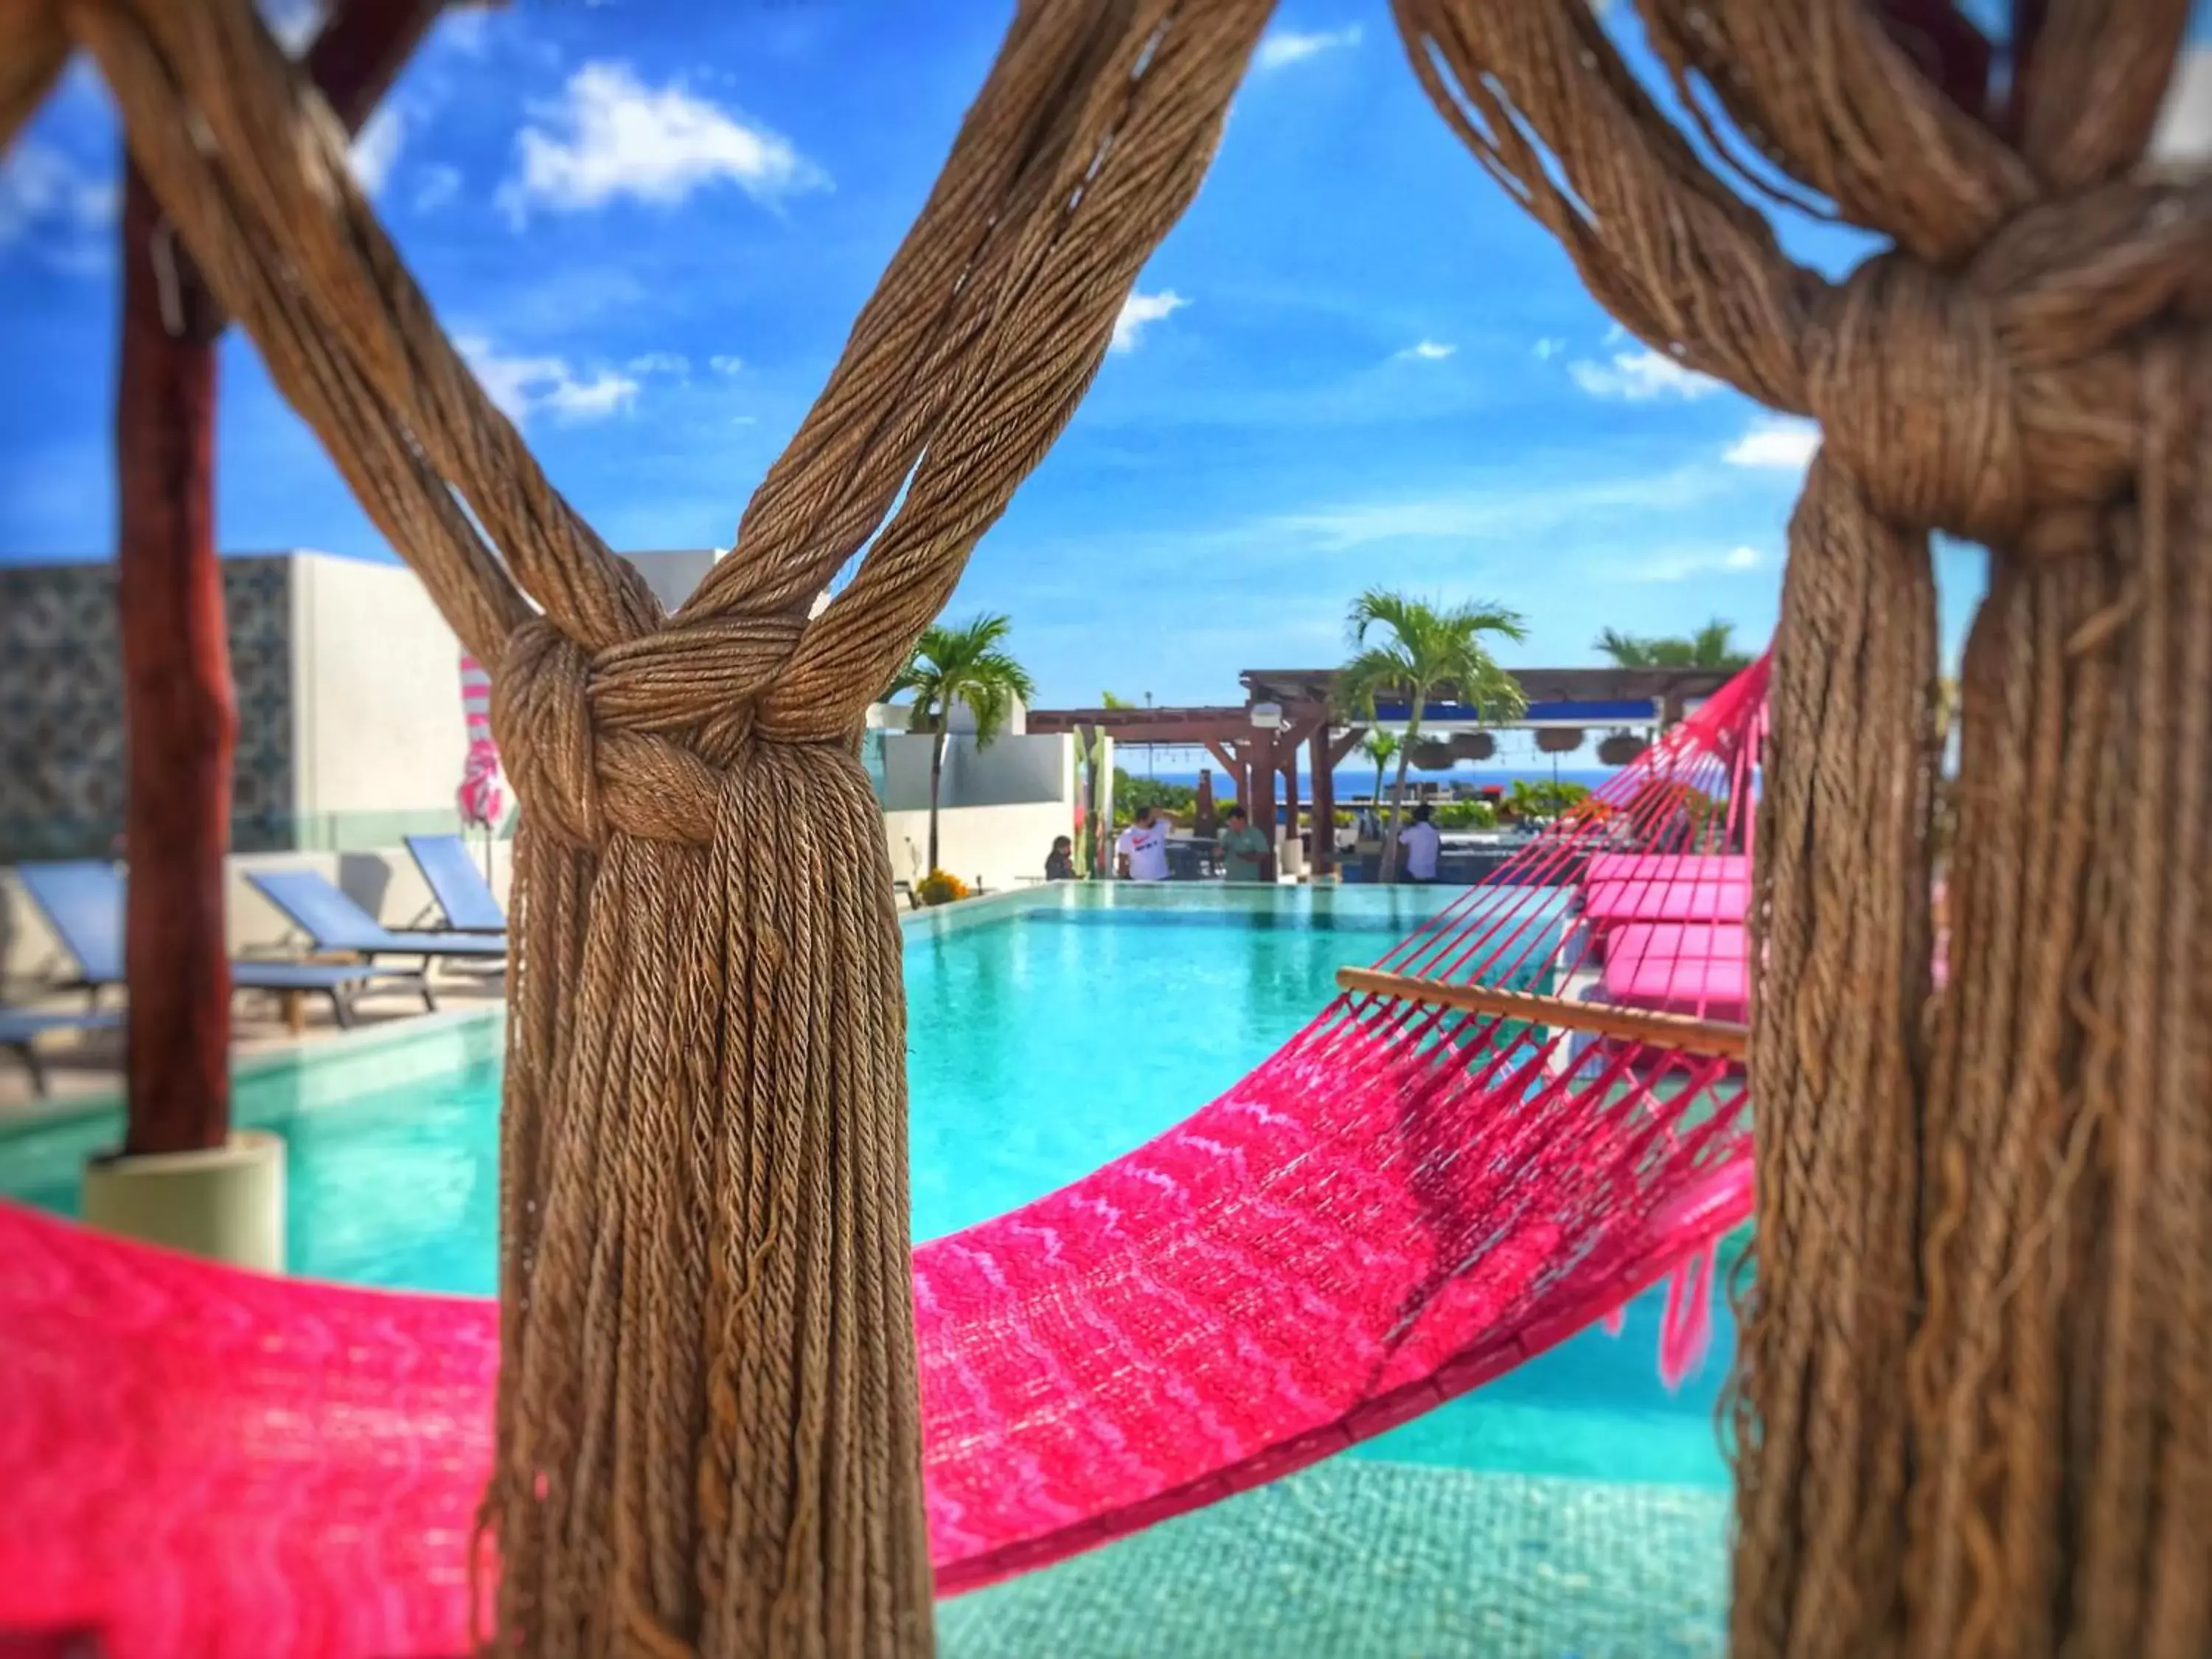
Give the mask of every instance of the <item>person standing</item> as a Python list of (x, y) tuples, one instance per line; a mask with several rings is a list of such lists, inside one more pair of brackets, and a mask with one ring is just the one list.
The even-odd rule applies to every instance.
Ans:
[(1170, 869), (1167, 851), (1167, 819), (1149, 805), (1137, 808), (1132, 825), (1117, 839), (1118, 870), (1121, 878), (1144, 882), (1164, 882), (1170, 878)]
[(1241, 804), (1232, 806), (1226, 816), (1225, 827), (1219, 841), (1225, 882), (1257, 882), (1262, 879), (1263, 861), (1269, 849), (1266, 835), (1250, 824), (1245, 810)]
[(1432, 823), (1432, 807), (1425, 801), (1413, 808), (1412, 819), (1400, 832), (1399, 839), (1402, 850), (1402, 874), (1409, 882), (1432, 883), (1437, 879), (1441, 836)]

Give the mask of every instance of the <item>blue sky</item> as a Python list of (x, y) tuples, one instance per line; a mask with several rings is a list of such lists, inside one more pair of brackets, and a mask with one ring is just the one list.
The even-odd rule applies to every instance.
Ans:
[[(977, 550), (950, 615), (1004, 610), (1048, 702), (1091, 702), (1102, 688), (1168, 702), (1230, 698), (1241, 667), (1326, 665), (1341, 656), (1344, 607), (1367, 584), (1502, 601), (1526, 613), (1531, 638), (1509, 661), (1587, 662), (1599, 628), (1682, 631), (1717, 613), (1761, 640), (1775, 618), (1784, 532), (1810, 434), (1618, 335), (1553, 242), (1482, 174), (1414, 86), (1382, 0), (1292, 0), (1263, 46), (1202, 195), (1142, 275), (1118, 343), (1071, 429)], [(356, 161), (423, 287), (560, 484), (619, 550), (726, 544), (745, 499), (826, 375), (852, 318), (922, 198), (1005, 27), (1003, 3), (921, 8), (906, 0), (764, 0), (708, 7), (661, 0), (541, 1), (443, 20), (357, 150)], [(0, 349), (21, 368), (0, 402), (0, 562), (106, 556), (112, 538), (114, 124), (94, 76), (81, 65), (0, 173)], [(236, 333), (224, 346), (219, 532), (228, 550), (300, 546), (390, 556)], [(1955, 640), (1978, 581), (1978, 554), (1946, 554), (1947, 638)], [(1784, 228), (1800, 258), (1836, 270), (1860, 244), (1822, 226)]]

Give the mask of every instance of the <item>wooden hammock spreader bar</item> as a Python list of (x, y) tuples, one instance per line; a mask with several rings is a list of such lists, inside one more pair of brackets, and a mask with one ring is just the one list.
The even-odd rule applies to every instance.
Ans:
[(1336, 982), (1342, 990), (1508, 1018), (1564, 1026), (1603, 1036), (1741, 1062), (1746, 1057), (1747, 1030), (1744, 1026), (1654, 1011), (1571, 1000), (1552, 996), (1466, 983), (1449, 982), (1367, 968), (1340, 968)]

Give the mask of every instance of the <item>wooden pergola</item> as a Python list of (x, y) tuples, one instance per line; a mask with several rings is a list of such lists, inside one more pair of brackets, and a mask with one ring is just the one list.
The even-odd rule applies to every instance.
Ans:
[[(1103, 733), (1122, 744), (1204, 748), (1222, 765), (1255, 823), (1274, 823), (1279, 808), (1293, 834), (1301, 818), (1300, 750), (1311, 781), (1311, 817), (1316, 827), (1334, 822), (1334, 771), (1372, 727), (1404, 724), (1411, 709), (1379, 704), (1371, 716), (1349, 718), (1337, 708), (1334, 670), (1246, 670), (1238, 678), (1247, 694), (1244, 704), (1142, 708), (1032, 709), (1026, 717), (1030, 733)], [(1570, 667), (1510, 669), (1528, 702), (1526, 713), (1512, 720), (1486, 720), (1472, 708), (1448, 701), (1432, 702), (1420, 712), (1424, 728), (1647, 726), (1662, 729), (1680, 720), (1690, 702), (1713, 694), (1734, 674), (1733, 669)], [(1327, 876), (1335, 869), (1334, 836), (1316, 835), (1311, 860), (1316, 875)], [(1271, 853), (1262, 874), (1273, 879), (1276, 866)]]

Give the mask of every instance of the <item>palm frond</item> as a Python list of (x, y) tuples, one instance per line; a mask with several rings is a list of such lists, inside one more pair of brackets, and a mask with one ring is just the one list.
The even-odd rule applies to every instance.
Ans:
[(1651, 665), (1647, 641), (1607, 626), (1594, 642), (1594, 649), (1610, 658), (1617, 666), (1634, 668)]
[[(1337, 676), (1337, 700), (1346, 710), (1371, 714), (1379, 696), (1403, 697), (1408, 703), (1407, 738), (1419, 732), (1425, 704), (1437, 693), (1449, 690), (1490, 719), (1511, 718), (1526, 708), (1517, 681), (1498, 664), (1486, 642), (1486, 635), (1519, 641), (1526, 636), (1525, 621), (1516, 611), (1493, 602), (1470, 601), (1441, 607), (1382, 589), (1364, 592), (1351, 607), (1346, 623), (1357, 652)], [(1367, 642), (1377, 631), (1387, 631), (1388, 641)]]

